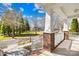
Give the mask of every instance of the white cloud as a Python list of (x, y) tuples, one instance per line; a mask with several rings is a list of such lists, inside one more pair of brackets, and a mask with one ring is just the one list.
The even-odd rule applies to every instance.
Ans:
[(37, 4), (35, 4), (35, 8), (32, 10), (35, 11), (38, 9), (43, 10), (43, 7), (39, 7), (39, 5)]
[(38, 5), (36, 4), (34, 4), (35, 8), (33, 8), (33, 11), (37, 11), (35, 10), (40, 9)]
[(37, 12), (42, 13), (46, 13), (44, 11), (40, 10)]
[(23, 18), (27, 17), (25, 16), (27, 15), (23, 15)]
[(7, 7), (13, 5), (10, 3), (3, 3), (3, 5)]
[(39, 7), (36, 3), (35, 5), (35, 8), (38, 9), (39, 9)]
[(24, 10), (21, 6), (20, 10), (23, 12)]
[(41, 20), (43, 18), (41, 17), (37, 17), (38, 20)]
[(8, 7), (9, 10), (14, 10), (10, 7)]
[(12, 4), (10, 3), (3, 3), (4, 6), (8, 8), (6, 9), (13, 10), (11, 7)]
[(30, 19), (34, 16), (31, 15), (29, 16), (25, 16), (29, 19)]

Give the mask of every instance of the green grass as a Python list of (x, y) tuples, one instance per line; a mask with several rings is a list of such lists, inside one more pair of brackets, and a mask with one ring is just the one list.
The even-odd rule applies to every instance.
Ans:
[[(35, 32), (33, 31), (29, 31), (22, 33), (23, 34), (35, 34)], [(40, 35), (44, 33), (40, 31), (41, 32), (38, 32), (36, 33)]]
[[(12, 37), (4, 36), (0, 36), (0, 40), (8, 40), (12, 39)], [(17, 36), (14, 38), (23, 38), (23, 36), (21, 37), (22, 36)]]
[[(25, 37), (29, 35), (35, 35), (35, 32), (31, 31), (27, 31), (27, 32), (22, 33), (22, 35), (14, 37), (17, 38), (21, 38)], [(7, 40), (12, 39), (12, 37), (4, 36), (0, 36), (0, 40)], [(42, 35), (44, 33), (42, 32), (37, 32), (38, 35)]]
[(13, 38), (12, 37), (0, 36), (0, 40), (5, 40)]

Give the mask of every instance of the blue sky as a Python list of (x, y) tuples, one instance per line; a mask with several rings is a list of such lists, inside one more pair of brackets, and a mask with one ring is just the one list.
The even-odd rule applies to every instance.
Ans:
[[(28, 17), (26, 18), (33, 20), (31, 19), (39, 18), (43, 18), (45, 15), (44, 9), (38, 6), (37, 4), (33, 3), (3, 3), (5, 4), (0, 3), (0, 7), (4, 9), (4, 11), (7, 9), (15, 9), (18, 14), (19, 9), (20, 11), (21, 9), (23, 16), (24, 17)], [(3, 10), (0, 9), (0, 14)]]

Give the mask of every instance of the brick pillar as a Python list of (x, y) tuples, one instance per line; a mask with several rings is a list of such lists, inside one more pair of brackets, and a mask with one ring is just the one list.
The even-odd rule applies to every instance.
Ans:
[(43, 36), (43, 48), (48, 51), (52, 52), (54, 48), (54, 33), (44, 33)]
[(69, 32), (68, 31), (64, 31), (64, 39), (67, 40), (69, 39)]

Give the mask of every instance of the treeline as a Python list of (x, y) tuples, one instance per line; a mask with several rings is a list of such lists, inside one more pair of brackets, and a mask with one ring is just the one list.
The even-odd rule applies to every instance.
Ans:
[(23, 18), (22, 13), (20, 10), (17, 14), (15, 11), (16, 10), (7, 10), (2, 17), (0, 23), (0, 32), (4, 35), (8, 36), (12, 36), (13, 38), (17, 35), (19, 35), (24, 32), (30, 30), (29, 24), (27, 19), (25, 18)]

